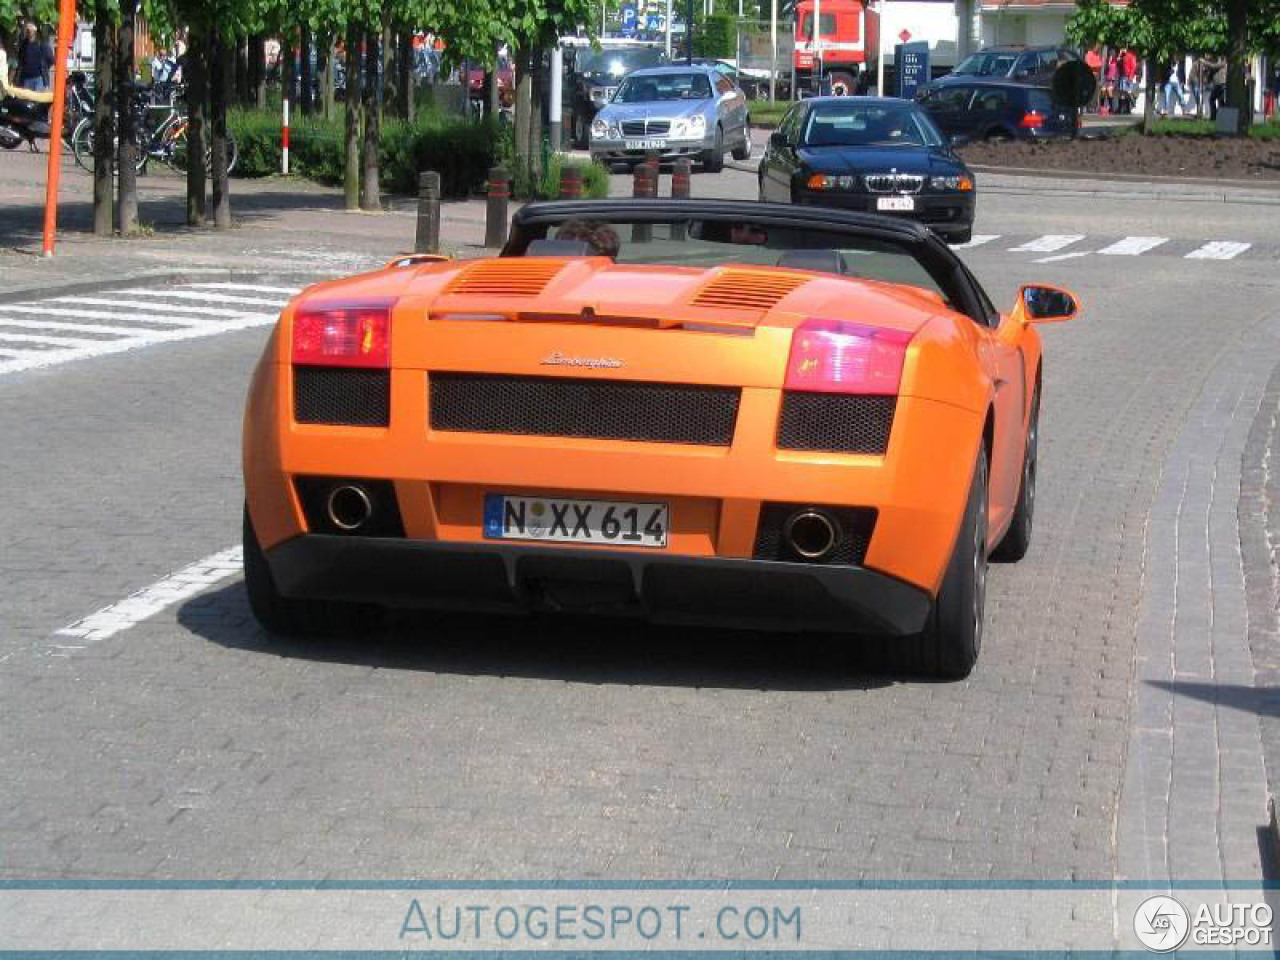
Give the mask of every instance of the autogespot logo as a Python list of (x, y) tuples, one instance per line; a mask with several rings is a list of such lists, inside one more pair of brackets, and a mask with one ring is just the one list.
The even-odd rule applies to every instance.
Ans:
[(1137, 909), (1133, 922), (1135, 934), (1144, 947), (1153, 952), (1163, 953), (1172, 951), (1180, 947), (1187, 938), (1190, 926), (1190, 917), (1185, 907), (1177, 900), (1169, 896), (1157, 895), (1147, 899)]

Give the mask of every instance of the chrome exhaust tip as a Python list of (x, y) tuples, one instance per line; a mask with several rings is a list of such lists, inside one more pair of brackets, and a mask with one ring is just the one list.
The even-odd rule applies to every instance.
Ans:
[(833, 552), (840, 538), (840, 531), (837, 521), (825, 512), (812, 509), (805, 509), (792, 514), (786, 522), (782, 531), (785, 541), (793, 552), (806, 560), (819, 561)]
[(334, 527), (345, 532), (354, 532), (364, 525), (373, 515), (373, 503), (367, 492), (360, 486), (343, 484), (335, 487), (329, 492), (326, 502), (327, 517)]

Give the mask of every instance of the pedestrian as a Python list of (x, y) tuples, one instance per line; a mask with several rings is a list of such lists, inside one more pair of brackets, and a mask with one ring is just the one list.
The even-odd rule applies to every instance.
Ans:
[(31, 90), (42, 91), (49, 89), (50, 69), (54, 62), (54, 54), (48, 43), (40, 38), (37, 25), (33, 22), (28, 22), (25, 27), (24, 34), (19, 44), (17, 86)]
[(1138, 84), (1139, 64), (1138, 58), (1135, 52), (1129, 49), (1122, 49), (1120, 59), (1121, 93), (1122, 104), (1121, 109), (1124, 114), (1129, 115), (1133, 112)]
[(1103, 71), (1101, 93), (1102, 110), (1103, 114), (1116, 112), (1117, 101), (1116, 101), (1119, 70), (1119, 56), (1115, 51), (1111, 51), (1107, 57)]
[(1092, 72), (1094, 76), (1094, 101), (1090, 106), (1093, 111), (1100, 111), (1102, 96), (1102, 60), (1100, 52), (1096, 47), (1088, 51), (1085, 56), (1085, 64)]

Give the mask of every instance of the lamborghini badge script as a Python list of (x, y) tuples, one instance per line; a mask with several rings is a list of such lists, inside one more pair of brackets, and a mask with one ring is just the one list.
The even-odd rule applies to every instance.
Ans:
[(553, 365), (594, 368), (620, 368), (624, 366), (623, 362), (619, 359), (607, 357), (568, 357), (557, 351), (540, 360), (542, 365)]

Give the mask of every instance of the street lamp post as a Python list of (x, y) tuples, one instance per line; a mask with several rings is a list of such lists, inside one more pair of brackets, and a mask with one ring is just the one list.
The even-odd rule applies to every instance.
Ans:
[(694, 9), (693, 0), (687, 0), (686, 7), (686, 64), (691, 66), (693, 57), (693, 17)]

